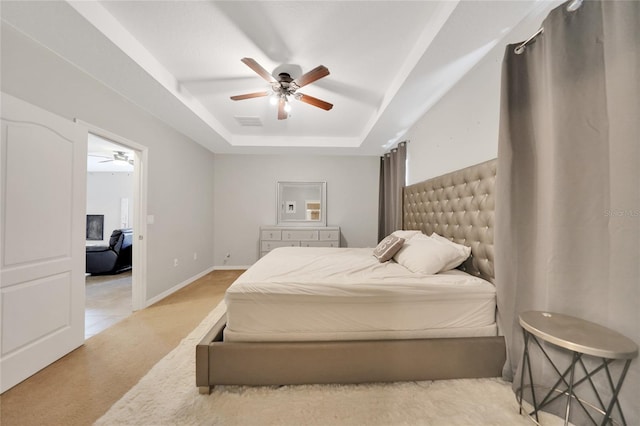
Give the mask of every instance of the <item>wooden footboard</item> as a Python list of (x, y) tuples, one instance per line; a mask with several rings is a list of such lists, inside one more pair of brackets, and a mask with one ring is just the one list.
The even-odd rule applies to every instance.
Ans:
[(243, 343), (221, 341), (225, 322), (224, 316), (210, 331), (196, 347), (196, 384), (202, 393), (209, 393), (213, 385), (271, 385), (388, 382), (404, 381), (491, 377), (500, 377), (505, 360), (505, 344), (503, 336), (460, 338), (319, 342)]

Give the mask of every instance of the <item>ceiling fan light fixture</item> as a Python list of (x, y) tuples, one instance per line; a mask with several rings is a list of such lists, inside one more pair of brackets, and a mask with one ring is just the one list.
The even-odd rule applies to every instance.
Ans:
[(116, 151), (113, 156), (115, 161), (121, 161), (128, 162), (129, 158), (128, 157), (125, 153), (120, 151)]
[(317, 98), (297, 92), (297, 90), (330, 74), (328, 69), (325, 66), (321, 65), (302, 75), (296, 78), (292, 77), (291, 73), (286, 70), (284, 64), (275, 70), (279, 72), (274, 71), (273, 75), (270, 74), (252, 58), (243, 58), (241, 61), (269, 83), (271, 87), (271, 94), (269, 91), (230, 96), (234, 101), (266, 96), (270, 96), (269, 103), (278, 105), (278, 120), (286, 119), (289, 115), (291, 108), (289, 101), (289, 96), (295, 99), (327, 111), (332, 109), (333, 105), (327, 102)]

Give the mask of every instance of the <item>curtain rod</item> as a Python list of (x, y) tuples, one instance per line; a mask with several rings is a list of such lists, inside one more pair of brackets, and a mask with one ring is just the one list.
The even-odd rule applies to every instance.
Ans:
[(399, 146), (403, 144), (406, 145), (411, 141), (408, 139), (405, 140), (401, 141), (396, 144), (395, 147), (391, 148), (386, 152), (382, 154), (381, 158), (383, 158), (386, 156), (390, 155), (391, 152), (398, 149)]
[[(515, 54), (522, 54), (524, 51), (526, 46), (539, 35), (544, 33), (544, 27), (541, 27), (539, 30), (522, 43), (515, 48), (514, 51)], [(584, 0), (573, 0), (566, 5), (566, 11), (573, 12), (580, 8)]]

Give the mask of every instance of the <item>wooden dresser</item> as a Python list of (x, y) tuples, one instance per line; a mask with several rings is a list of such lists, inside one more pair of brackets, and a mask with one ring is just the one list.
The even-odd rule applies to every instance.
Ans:
[(340, 247), (340, 228), (331, 226), (325, 227), (290, 227), (266, 226), (260, 228), (260, 258), (276, 247), (294, 246), (309, 247)]

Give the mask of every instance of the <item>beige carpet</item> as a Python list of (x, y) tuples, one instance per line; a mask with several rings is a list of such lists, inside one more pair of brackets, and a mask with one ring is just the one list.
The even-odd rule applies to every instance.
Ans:
[[(499, 379), (479, 379), (359, 385), (314, 385), (271, 387), (253, 387), (227, 386), (215, 388), (211, 395), (200, 395), (195, 385), (194, 346), (212, 324), (224, 313), (224, 304), (219, 304), (202, 323), (144, 377), (95, 424), (100, 425), (345, 425), (491, 425), (495, 426), (532, 425), (531, 420), (518, 414), (518, 405), (509, 384)], [(543, 413), (541, 420), (545, 426), (561, 425), (562, 421), (557, 417)]]

